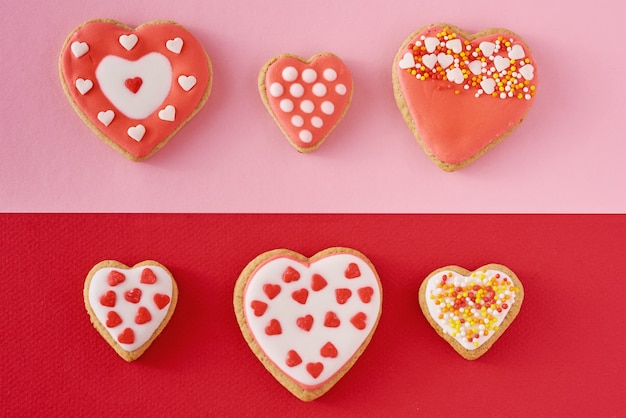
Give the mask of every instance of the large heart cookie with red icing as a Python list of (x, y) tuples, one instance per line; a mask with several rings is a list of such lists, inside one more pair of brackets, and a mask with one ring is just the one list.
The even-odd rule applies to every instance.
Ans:
[(377, 274), (371, 262), (362, 254), (354, 250), (345, 248), (329, 248), (309, 258), (288, 250), (276, 250), (264, 253), (253, 260), (242, 272), (236, 284), (234, 296), (234, 307), (241, 330), (250, 347), (270, 373), (294, 395), (303, 400), (310, 401), (326, 393), (353, 365), (363, 352), (372, 337), (381, 314), (382, 288)]
[(155, 21), (133, 28), (112, 20), (92, 20), (81, 25), (69, 35), (63, 46), (60, 58), (60, 71), (62, 86), (72, 105), (81, 118), (99, 137), (133, 161), (140, 161), (151, 156), (168, 142), (176, 132), (198, 112), (208, 98), (211, 89), (212, 75), (211, 63), (203, 47), (189, 31), (174, 22)]
[(318, 148), (344, 116), (350, 104), (353, 91), (353, 79), (347, 67), (335, 54), (321, 53), (308, 60), (292, 55), (286, 54), (275, 57), (265, 64), (259, 75), (259, 89), (263, 102), (278, 125), (291, 144), (300, 152), (309, 152)]
[(523, 302), (524, 294), (523, 286), (515, 274), (505, 266), (497, 264), (488, 264), (472, 272), (457, 266), (448, 266), (435, 270), (423, 282), (419, 291), (419, 303), (424, 314), (430, 324), (460, 355), (469, 360), (473, 360), (485, 354), (510, 325), (517, 315)]
[(178, 295), (177, 285), (169, 271), (162, 265), (154, 261), (146, 261), (130, 267), (113, 260), (106, 260), (93, 267), (86, 278), (84, 292), (85, 305), (94, 326), (102, 336), (115, 350), (121, 357), (130, 362), (140, 357), (167, 325), (176, 307)]
[(537, 83), (536, 65), (530, 49), (518, 35), (503, 29), (491, 29), (474, 34), (469, 34), (451, 25), (439, 24), (423, 28), (415, 32), (403, 43), (395, 57), (392, 74), (396, 102), (407, 124), (428, 156), (445, 171), (454, 171), (472, 162), (514, 130), (524, 118), (534, 101)]

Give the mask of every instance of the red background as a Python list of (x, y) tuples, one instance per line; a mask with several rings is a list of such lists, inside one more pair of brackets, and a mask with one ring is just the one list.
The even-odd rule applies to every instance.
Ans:
[[(0, 409), (5, 415), (38, 416), (263, 416), (267, 415), (318, 416), (449, 416), (453, 415), (516, 416), (615, 416), (624, 414), (626, 386), (625, 333), (626, 262), (624, 256), (626, 216), (546, 215), (321, 215), (1, 214), (0, 219), (0, 256), (2, 299), (0, 314), (0, 352), (1, 378)], [(363, 356), (335, 387), (313, 403), (303, 403), (290, 394), (267, 373), (242, 339), (231, 304), (234, 282), (247, 262), (266, 250), (285, 247), (309, 256), (329, 246), (348, 246), (362, 251), (375, 265), (383, 283), (383, 311), (378, 329)], [(525, 300), (518, 318), (486, 355), (472, 362), (463, 359), (436, 335), (419, 310), (416, 294), (422, 279), (438, 267), (455, 263), (471, 270), (489, 262), (503, 263), (517, 273), (525, 288)], [(170, 268), (180, 289), (179, 305), (168, 327), (139, 360), (127, 364), (108, 346), (91, 325), (83, 304), (82, 290), (85, 277), (92, 266), (106, 258), (130, 264), (153, 258)]]

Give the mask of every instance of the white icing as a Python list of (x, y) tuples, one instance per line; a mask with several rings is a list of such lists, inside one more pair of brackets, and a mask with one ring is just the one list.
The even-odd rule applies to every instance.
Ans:
[[(375, 274), (366, 262), (351, 254), (334, 254), (316, 261), (308, 267), (287, 257), (280, 257), (269, 260), (258, 268), (249, 279), (243, 298), (244, 312), (248, 326), (262, 350), (272, 362), (286, 374), (304, 386), (313, 387), (321, 385), (335, 374), (355, 353), (372, 330), (380, 313), (381, 297), (379, 283)], [(282, 334), (268, 336), (265, 332), (265, 328), (271, 319), (278, 319), (282, 329)], [(320, 348), (330, 341), (337, 348), (338, 356), (334, 358), (321, 357)], [(262, 287), (268, 283), (281, 285), (281, 292), (271, 301), (264, 292)], [(300, 279), (287, 283), (281, 280), (282, 275), (287, 267), (292, 267), (300, 273)], [(306, 315), (313, 315), (313, 327), (307, 332), (297, 326), (296, 319)], [(324, 327), (325, 314), (330, 311), (335, 312), (341, 323), (337, 328)], [(335, 290), (340, 288), (349, 289), (352, 295), (345, 304), (339, 305), (336, 300)], [(321, 274), (327, 282), (327, 286), (318, 291), (314, 291), (311, 286), (313, 274)], [(294, 349), (302, 359), (302, 363), (293, 367), (286, 366), (287, 352)], [(322, 373), (314, 379), (306, 370), (306, 364), (321, 362), (324, 367)], [(366, 315), (365, 328), (359, 331), (349, 320), (360, 311)], [(361, 273), (360, 277), (352, 279), (345, 278), (344, 273), (349, 263), (356, 263)], [(255, 300), (269, 304), (267, 309), (261, 317), (256, 317), (250, 303)], [(370, 287), (373, 291), (370, 303), (363, 303), (358, 295), (358, 288)], [(304, 305), (293, 300), (292, 293), (304, 288), (308, 290), (308, 298)]]
[(129, 35), (121, 35), (119, 38), (119, 42), (125, 49), (129, 51), (132, 50), (137, 43), (138, 42), (138, 38), (135, 34), (131, 34)]
[(427, 52), (432, 53), (439, 45), (439, 40), (435, 37), (428, 37), (424, 39), (424, 45), (426, 48)]
[(280, 109), (284, 112), (288, 113), (292, 111), (294, 108), (294, 102), (289, 99), (282, 99), (279, 104)]
[(170, 122), (175, 120), (176, 108), (172, 105), (167, 105), (166, 107), (158, 112), (158, 117), (162, 120), (166, 121), (170, 121)]
[(462, 51), (462, 43), (460, 39), (451, 39), (453, 40), (448, 40), (445, 45), (449, 49), (458, 54)]
[(97, 118), (100, 122), (106, 126), (107, 126), (111, 123), (115, 116), (115, 114), (113, 110), (107, 110), (105, 111), (101, 111), (97, 114)]
[(347, 89), (345, 85), (340, 83), (335, 86), (335, 92), (338, 94), (343, 96), (344, 95), (347, 93)]
[(83, 95), (85, 94), (92, 89), (93, 85), (93, 84), (92, 80), (79, 78), (75, 81), (75, 85), (80, 94)]
[(271, 96), (275, 97), (279, 97), (284, 93), (284, 89), (282, 85), (277, 82), (275, 82), (270, 85), (270, 87), (269, 91)]
[(291, 85), (289, 90), (291, 95), (296, 98), (302, 97), (304, 93), (304, 88), (301, 84), (297, 83), (295, 83)]
[(89, 47), (87, 43), (83, 42), (76, 41), (71, 44), (71, 50), (73, 54), (76, 58), (80, 58), (81, 57), (89, 51)]
[(523, 48), (520, 44), (516, 44), (511, 47), (511, 49), (508, 53), (508, 57), (511, 59), (517, 60), (521, 59), (525, 57), (525, 53)]
[[(96, 272), (92, 277), (88, 291), (89, 303), (97, 318), (116, 342), (119, 334), (126, 328), (132, 328), (135, 335), (135, 342), (131, 344), (120, 344), (123, 349), (130, 352), (137, 349), (147, 342), (166, 316), (170, 306), (169, 304), (162, 309), (158, 308), (154, 302), (154, 294), (168, 295), (171, 304), (173, 293), (172, 279), (164, 269), (158, 266), (148, 266), (156, 276), (156, 282), (152, 284), (140, 283), (141, 273), (146, 267), (139, 267), (131, 269), (104, 268)], [(108, 274), (113, 270), (123, 273), (126, 277), (125, 281), (112, 287), (108, 285), (107, 280)], [(134, 322), (139, 307), (144, 307), (149, 311), (152, 318), (149, 322), (139, 325)], [(122, 319), (122, 323), (112, 328), (106, 327), (107, 313), (114, 310)], [(116, 295), (116, 303), (114, 307), (103, 306), (99, 299), (109, 291), (114, 291)], [(125, 293), (136, 288), (141, 290), (141, 300), (136, 304), (129, 302), (123, 297)]]
[(521, 75), (527, 80), (532, 80), (534, 77), (534, 68), (531, 64), (527, 64), (525, 65), (524, 65), (518, 70)]
[(302, 142), (309, 143), (312, 141), (313, 137), (310, 131), (305, 129), (304, 129), (299, 132), (299, 138)]
[(323, 113), (330, 115), (334, 112), (335, 108), (333, 103), (328, 101), (324, 101), (320, 106)]
[(298, 72), (296, 68), (291, 66), (285, 68), (282, 72), (282, 79), (288, 82), (292, 82), (296, 80), (298, 76)]
[[(429, 278), (425, 291), (425, 298), (427, 306), (432, 318), (442, 329), (445, 334), (453, 335), (454, 328), (449, 325), (446, 318), (439, 319), (440, 308), (435, 304), (435, 300), (430, 298), (430, 295), (437, 295), (442, 291), (436, 287), (440, 282), (441, 278), (444, 274), (448, 276), (447, 283), (451, 283), (457, 286), (466, 287), (472, 282), (480, 285), (481, 281), (479, 277), (465, 276), (452, 271), (442, 271)], [(487, 338), (481, 334), (479, 338), (469, 342), (465, 336), (460, 334), (454, 336), (455, 340), (465, 348), (469, 350), (473, 350), (479, 347), (494, 335), (491, 330)], [(510, 308), (515, 302), (515, 292), (507, 291), (510, 298), (506, 303), (509, 305), (509, 309), (503, 309), (499, 314), (495, 309), (490, 314), (498, 320), (491, 326), (500, 326), (504, 319)], [(496, 270), (488, 270), (483, 273), (482, 271), (476, 274), (484, 274), (486, 278), (485, 280), (489, 280), (497, 274), (510, 279), (507, 274)], [(471, 327), (468, 322), (467, 328)]]
[(300, 108), (303, 112), (308, 114), (313, 112), (315, 108), (315, 107), (314, 103), (310, 100), (303, 100), (300, 104)]
[(335, 81), (337, 78), (337, 73), (334, 69), (330, 68), (328, 68), (323, 71), (323, 78), (328, 81), (331, 82)]
[[(122, 113), (126, 116), (133, 119), (144, 119), (158, 109), (170, 92), (172, 76), (172, 69), (169, 60), (160, 53), (152, 52), (135, 61), (129, 61), (119, 57), (110, 55), (102, 59), (95, 72), (97, 80), (104, 95)], [(125, 86), (125, 80), (138, 77), (142, 80), (141, 87), (135, 94)]]
[(316, 128), (321, 128), (323, 125), (323, 120), (319, 117), (317, 116), (315, 116), (311, 118), (311, 125)]
[(128, 136), (135, 140), (135, 141), (140, 142), (145, 134), (146, 130), (146, 129), (142, 124), (138, 124), (138, 125), (128, 128), (127, 132)]
[(479, 44), (479, 47), (485, 57), (488, 57), (492, 55), (494, 51), (496, 46), (493, 42), (484, 41)]
[(399, 66), (402, 70), (403, 69), (415, 68), (415, 62), (414, 58), (413, 53), (409, 52), (406, 52), (403, 57), (399, 62)]
[(302, 116), (298, 115), (294, 115), (291, 119), (291, 123), (296, 127), (302, 127), (304, 124), (304, 120)]
[(313, 86), (312, 90), (313, 94), (318, 97), (322, 97), (326, 95), (327, 91), (327, 87), (322, 83), (317, 83)]
[(176, 37), (176, 38), (168, 40), (166, 43), (166, 48), (170, 51), (176, 54), (180, 54), (181, 51), (183, 46), (183, 41), (180, 37)]
[(302, 80), (309, 84), (315, 82), (317, 78), (317, 74), (315, 70), (313, 69), (308, 68), (302, 71)]
[(191, 76), (181, 75), (177, 78), (178, 84), (179, 84), (184, 91), (189, 91), (196, 85), (197, 81), (196, 77), (192, 75)]

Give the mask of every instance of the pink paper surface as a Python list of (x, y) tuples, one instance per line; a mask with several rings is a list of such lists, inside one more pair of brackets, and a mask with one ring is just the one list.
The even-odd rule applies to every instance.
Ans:
[[(262, 2), (237, 0), (218, 2), (144, 0), (99, 2), (70, 0), (59, 3), (28, 0), (8, 0), (0, 3), (0, 32), (4, 50), (0, 62), (0, 211), (157, 212), (624, 212), (626, 200), (622, 192), (626, 177), (622, 154), (626, 151), (623, 123), (626, 101), (626, 83), (621, 82), (626, 59), (619, 46), (624, 40), (621, 15), (605, 0), (588, 3), (530, 0), (525, 3), (451, 0), (447, 2), (324, 0), (308, 2), (298, 0)], [(156, 155), (143, 163), (132, 163), (102, 142), (76, 115), (60, 87), (57, 58), (66, 36), (78, 25), (91, 18), (111, 18), (132, 26), (154, 20), (171, 19), (187, 27), (203, 44), (214, 65), (214, 88), (205, 107)], [(445, 173), (435, 166), (417, 144), (396, 107), (391, 82), (392, 59), (400, 45), (414, 30), (434, 22), (449, 22), (472, 32), (491, 27), (505, 27), (521, 35), (532, 48), (540, 76), (538, 97), (522, 126), (475, 163), (455, 173)], [(257, 88), (257, 74), (264, 63), (275, 55), (290, 52), (306, 58), (324, 50), (340, 55), (354, 76), (355, 90), (350, 111), (320, 149), (304, 156), (290, 146), (262, 104)]]

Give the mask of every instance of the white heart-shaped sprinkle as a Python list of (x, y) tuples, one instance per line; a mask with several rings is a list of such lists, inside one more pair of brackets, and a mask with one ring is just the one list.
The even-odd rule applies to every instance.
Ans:
[(166, 48), (170, 51), (176, 54), (180, 54), (181, 51), (183, 46), (183, 41), (179, 36), (175, 38), (167, 41), (166, 44)]
[(448, 40), (446, 43), (446, 47), (451, 50), (455, 53), (459, 54), (462, 50), (462, 43), (460, 39), (451, 39), (453, 40)]
[(196, 85), (197, 81), (195, 76), (188, 76), (182, 75), (178, 77), (178, 82), (181, 87), (183, 90), (188, 91), (190, 90)]
[(432, 53), (440, 43), (438, 39), (435, 37), (428, 37), (424, 40), (424, 44), (426, 48), (427, 52)]
[(437, 55), (433, 54), (427, 54), (422, 57), (422, 61), (425, 66), (431, 69), (433, 69), (437, 62)]
[(85, 54), (89, 51), (89, 47), (87, 43), (83, 42), (76, 41), (71, 44), (71, 50), (73, 54), (76, 58), (79, 58)]
[(478, 60), (476, 60), (471, 62), (467, 65), (470, 70), (474, 75), (478, 75), (481, 74), (482, 70), (482, 62)]
[(439, 53), (437, 56), (437, 60), (441, 66), (441, 67), (445, 69), (453, 63), (454, 59), (452, 55), (450, 55), (443, 53)]
[(486, 94), (491, 94), (494, 92), (496, 83), (494, 79), (488, 78), (481, 80), (480, 84), (483, 90)]
[(93, 85), (93, 84), (92, 80), (79, 78), (75, 81), (75, 85), (80, 94), (83, 95), (85, 94), (92, 89)]
[(508, 54), (508, 58), (516, 60), (521, 59), (525, 57), (525, 53), (523, 47), (518, 44), (514, 44)]
[(158, 116), (161, 120), (173, 122), (175, 119), (176, 108), (172, 105), (167, 105), (166, 107), (158, 112)]
[(119, 38), (119, 42), (126, 50), (130, 51), (136, 45), (138, 41), (138, 37), (134, 34), (129, 34), (131, 35), (121, 35)]
[(530, 64), (526, 64), (519, 69), (519, 73), (527, 80), (532, 80), (534, 77), (534, 67)]
[(495, 44), (491, 42), (484, 41), (479, 44), (479, 47), (485, 57), (490, 57), (493, 53), (495, 48)]
[(115, 113), (111, 110), (105, 110), (107, 111), (102, 111), (98, 113), (97, 118), (100, 122), (106, 126), (107, 126), (111, 123), (115, 116)]
[(406, 52), (403, 57), (399, 62), (399, 66), (401, 69), (405, 69), (414, 68), (415, 66), (415, 62), (413, 54), (410, 52)]
[(457, 84), (462, 84), (464, 80), (464, 77), (462, 72), (460, 68), (454, 68), (446, 71), (446, 77), (451, 81)]
[(497, 71), (499, 72), (504, 70), (508, 68), (511, 64), (509, 59), (501, 56), (496, 56), (494, 59), (494, 65)]
[(133, 139), (138, 142), (140, 142), (145, 134), (146, 130), (146, 129), (142, 124), (138, 124), (137, 126), (131, 127), (127, 130), (127, 134)]

